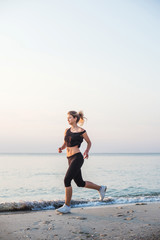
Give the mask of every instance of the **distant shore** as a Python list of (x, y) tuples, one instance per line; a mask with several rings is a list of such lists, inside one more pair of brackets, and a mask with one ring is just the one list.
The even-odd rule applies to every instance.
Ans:
[(31, 239), (36, 240), (55, 239), (59, 240), (66, 239), (64, 240), (75, 239), (100, 239), (107, 240), (111, 239), (118, 240), (133, 240), (137, 239), (142, 240), (160, 240), (160, 203), (151, 203), (147, 204), (139, 203), (138, 204), (122, 205), (85, 208), (72, 208), (71, 213), (64, 215), (57, 214), (55, 210), (38, 211), (26, 212), (28, 211), (20, 212), (16, 212), (0, 213), (0, 240), (20, 240)]

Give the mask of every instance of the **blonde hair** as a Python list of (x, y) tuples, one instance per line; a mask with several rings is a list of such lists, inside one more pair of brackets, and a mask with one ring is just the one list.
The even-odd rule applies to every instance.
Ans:
[(66, 113), (71, 115), (75, 118), (76, 116), (77, 120), (76, 122), (78, 123), (78, 124), (82, 126), (84, 123), (84, 119), (88, 119), (84, 117), (84, 115), (83, 111), (75, 112), (77, 111), (68, 111), (70, 112)]

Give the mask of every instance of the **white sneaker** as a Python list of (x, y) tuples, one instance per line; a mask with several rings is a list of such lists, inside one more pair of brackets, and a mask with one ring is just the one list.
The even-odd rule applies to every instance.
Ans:
[(107, 188), (107, 186), (101, 186), (100, 191), (99, 189), (100, 199), (102, 202), (103, 200), (104, 199)]
[(64, 213), (69, 213), (71, 209), (71, 207), (66, 205), (65, 203), (64, 205), (56, 210), (57, 212)]

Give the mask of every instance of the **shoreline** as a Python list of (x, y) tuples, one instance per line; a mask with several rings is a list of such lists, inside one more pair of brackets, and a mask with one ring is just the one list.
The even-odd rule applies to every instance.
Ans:
[[(145, 204), (156, 203), (160, 203), (160, 195), (157, 196), (153, 196), (149, 198), (149, 196), (141, 197), (143, 196), (135, 197), (136, 198), (129, 197), (125, 199), (123, 198), (115, 199), (110, 197), (106, 198), (104, 198), (103, 202), (98, 199), (89, 200), (89, 199), (83, 200), (85, 199), (76, 200), (78, 199), (71, 200), (71, 206), (72, 208), (93, 207), (110, 206), (114, 206), (136, 204)], [(1, 202), (0, 205), (0, 213), (6, 212), (27, 211), (35, 211), (52, 210), (56, 209), (60, 207), (64, 204), (64, 200), (53, 200), (27, 201), (23, 200), (25, 201), (20, 200), (19, 202), (11, 201), (13, 202)]]
[[(78, 206), (80, 207), (76, 206), (77, 207), (73, 206), (71, 208), (71, 214), (73, 209), (96, 209), (94, 210), (101, 208), (118, 208), (137, 205), (138, 206), (157, 204), (160, 204), (160, 202), (139, 202), (135, 203), (129, 203), (113, 204), (100, 205), (90, 206)], [(32, 210), (18, 210), (8, 211), (4, 211), (0, 212), (0, 216), (3, 215), (21, 214), (30, 213), (43, 212), (56, 211), (57, 208), (53, 209), (48, 209)], [(64, 202), (63, 203), (61, 206), (63, 206)]]
[(129, 204), (111, 205), (88, 207), (72, 208), (70, 214), (57, 214), (55, 210), (27, 211), (6, 212), (0, 213), (0, 240), (21, 240), (25, 239), (42, 240), (46, 239), (51, 240), (51, 239), (60, 240), (67, 239), (65, 240), (74, 239), (103, 239), (133, 240), (137, 239), (152, 240), (160, 240), (160, 203), (153, 202), (155, 203), (138, 203), (138, 205), (134, 203)]

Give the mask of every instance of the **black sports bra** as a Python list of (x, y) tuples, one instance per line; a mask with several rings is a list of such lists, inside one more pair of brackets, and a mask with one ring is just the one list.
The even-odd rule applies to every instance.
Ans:
[(83, 142), (83, 138), (82, 134), (86, 132), (86, 130), (85, 130), (81, 132), (75, 132), (75, 133), (70, 131), (71, 128), (70, 127), (67, 131), (65, 136), (64, 139), (67, 145), (67, 147), (72, 147), (78, 145), (79, 148), (82, 142)]

